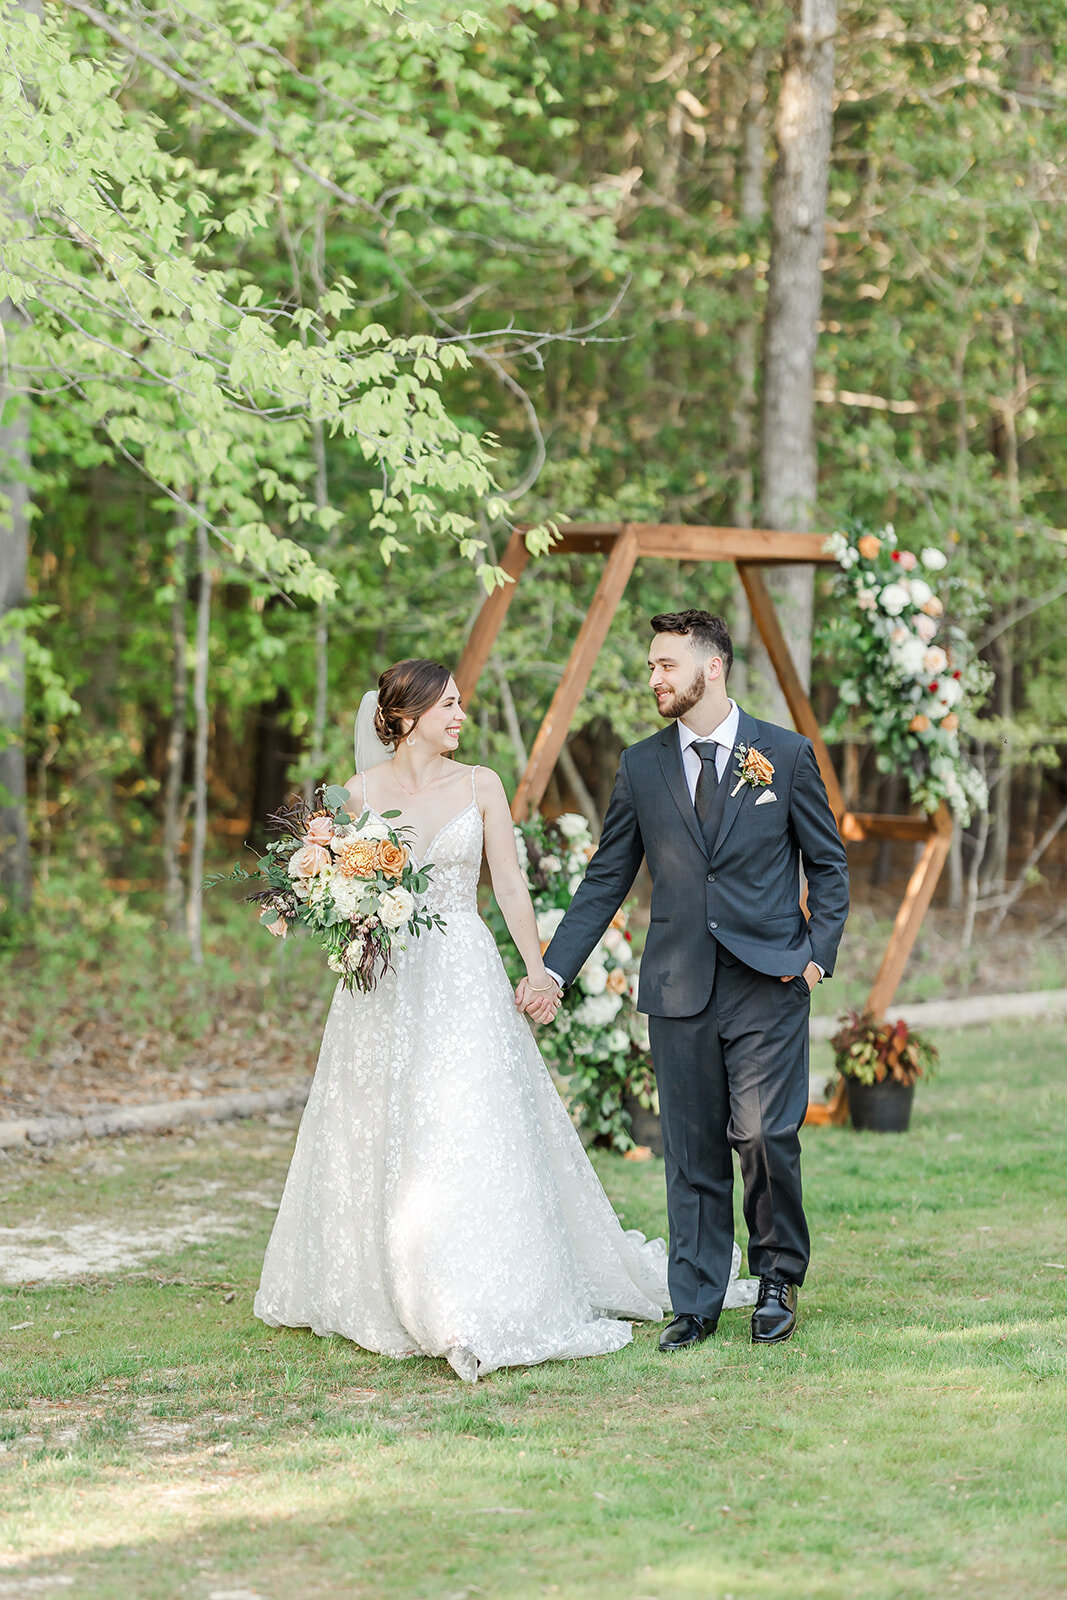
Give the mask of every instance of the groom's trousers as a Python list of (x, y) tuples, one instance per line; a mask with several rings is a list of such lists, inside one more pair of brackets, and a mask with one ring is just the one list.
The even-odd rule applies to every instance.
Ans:
[(729, 1279), (734, 1234), (732, 1150), (737, 1150), (744, 1188), (743, 1205), (748, 1234), (748, 1269), (755, 1276), (778, 1275), (802, 1284), (809, 1257), (809, 1235), (802, 1205), (799, 1132), (808, 1104), (808, 1037), (810, 996), (801, 976), (786, 982), (754, 971), (718, 946), (713, 992), (702, 1013), (685, 1018), (648, 1018), (664, 1145), (669, 1223), (669, 1286), (673, 1310), (713, 1319), (719, 1316)]

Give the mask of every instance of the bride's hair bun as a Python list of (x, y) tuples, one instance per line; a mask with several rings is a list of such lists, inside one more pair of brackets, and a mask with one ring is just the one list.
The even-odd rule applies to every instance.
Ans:
[(395, 748), (410, 729), (403, 726), (406, 719), (413, 726), (422, 714), (438, 702), (446, 689), (451, 673), (446, 666), (424, 659), (415, 658), (400, 661), (384, 671), (379, 678), (378, 703), (375, 715), (375, 729), (381, 742)]

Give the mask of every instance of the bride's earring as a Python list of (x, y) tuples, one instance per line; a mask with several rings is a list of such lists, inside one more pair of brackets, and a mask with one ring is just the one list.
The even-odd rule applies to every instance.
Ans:
[(406, 737), (406, 743), (411, 747), (414, 743), (414, 732), (413, 732)]

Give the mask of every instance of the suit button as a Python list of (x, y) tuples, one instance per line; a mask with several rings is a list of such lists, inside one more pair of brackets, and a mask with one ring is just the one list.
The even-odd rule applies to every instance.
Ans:
[(707, 876), (707, 881), (710, 883), (714, 883), (716, 880), (714, 874), (710, 873)]
[(709, 930), (716, 931), (718, 925), (716, 921), (709, 921)]

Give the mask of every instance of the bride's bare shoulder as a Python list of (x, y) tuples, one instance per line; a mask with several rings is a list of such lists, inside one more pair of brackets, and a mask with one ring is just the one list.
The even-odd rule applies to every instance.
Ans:
[(480, 765), (473, 768), (465, 768), (469, 772), (473, 772), (474, 792), (482, 807), (494, 800), (506, 799), (504, 787), (501, 779), (494, 769)]
[(348, 810), (354, 815), (358, 815), (363, 800), (363, 786), (361, 774), (355, 773), (340, 786), (348, 792)]

